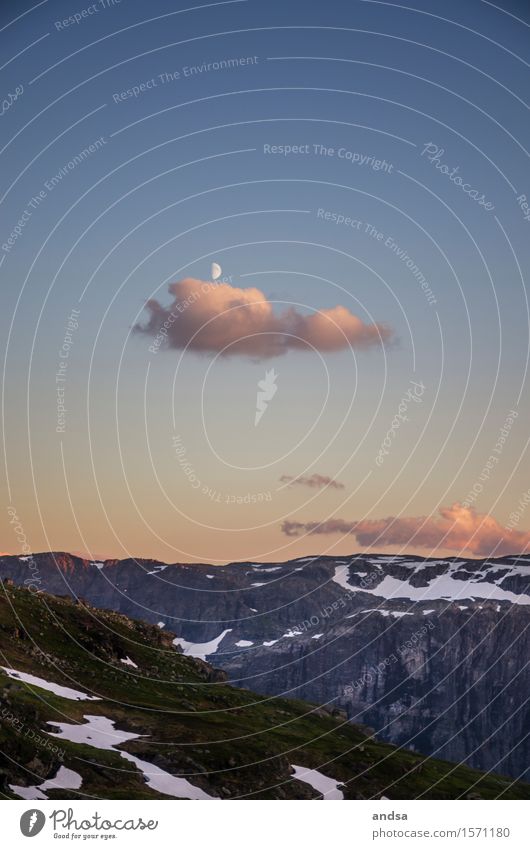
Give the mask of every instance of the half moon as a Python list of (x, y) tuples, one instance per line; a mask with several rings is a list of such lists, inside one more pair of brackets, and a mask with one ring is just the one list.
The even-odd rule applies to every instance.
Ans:
[(220, 277), (222, 273), (222, 269), (220, 265), (218, 263), (214, 262), (211, 265), (211, 276), (212, 280), (216, 280)]

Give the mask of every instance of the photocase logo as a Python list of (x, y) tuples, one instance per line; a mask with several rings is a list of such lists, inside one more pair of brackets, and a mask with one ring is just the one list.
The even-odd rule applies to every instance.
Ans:
[(265, 372), (265, 378), (257, 382), (258, 388), (256, 404), (255, 422), (255, 426), (258, 425), (269, 403), (276, 393), (277, 387), (275, 382), (278, 376), (273, 369)]
[(20, 829), (23, 835), (27, 837), (33, 837), (40, 833), (44, 826), (46, 819), (45, 814), (41, 811), (34, 808), (23, 813), (20, 819)]

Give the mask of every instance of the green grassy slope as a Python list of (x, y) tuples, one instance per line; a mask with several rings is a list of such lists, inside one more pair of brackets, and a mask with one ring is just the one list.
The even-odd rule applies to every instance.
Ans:
[[(530, 785), (422, 756), (375, 741), (367, 729), (347, 723), (344, 718), (300, 701), (264, 697), (226, 685), (224, 674), (201, 661), (181, 655), (172, 644), (172, 635), (149, 625), (79, 603), (6, 585), (0, 595), (0, 665), (98, 696), (101, 701), (72, 701), (13, 679), (0, 670), (0, 792), (3, 798), (16, 798), (7, 785), (35, 785), (54, 775), (62, 764), (82, 775), (83, 783), (80, 791), (48, 791), (49, 798), (165, 798), (147, 786), (140, 771), (114, 751), (105, 751), (47, 736), (48, 722), (83, 722), (83, 715), (103, 715), (115, 721), (117, 728), (146, 736), (122, 745), (127, 751), (189, 781), (219, 798), (318, 798), (318, 793), (306, 783), (292, 779), (291, 763), (318, 770), (344, 784), (344, 798), (509, 798), (530, 798)], [(129, 656), (139, 668), (124, 665), (119, 659)]]

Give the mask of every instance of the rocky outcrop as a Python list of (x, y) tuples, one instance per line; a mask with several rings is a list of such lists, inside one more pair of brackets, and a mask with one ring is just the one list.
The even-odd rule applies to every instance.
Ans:
[(168, 565), (146, 560), (91, 562), (65, 554), (45, 553), (28, 558), (0, 557), (0, 575), (38, 590), (88, 599), (91, 604), (141, 618), (175, 634), (184, 653), (205, 659), (227, 672), (231, 683), (266, 694), (287, 695), (346, 711), (351, 719), (374, 728), (379, 737), (395, 744), (479, 768), (523, 778), (530, 759), (526, 736), (530, 723), (525, 703), (528, 691), (528, 626), (530, 618), (530, 558), (505, 558), (486, 561), (455, 559), (427, 560), (417, 557), (356, 556), (351, 558), (304, 558), (282, 564)]

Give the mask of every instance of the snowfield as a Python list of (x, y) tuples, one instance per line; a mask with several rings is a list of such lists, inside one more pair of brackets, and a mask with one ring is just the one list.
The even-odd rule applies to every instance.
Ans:
[[(522, 593), (518, 594), (501, 587), (506, 578), (517, 575), (530, 575), (527, 567), (497, 564), (486, 569), (468, 573), (470, 578), (461, 578), (464, 561), (453, 562), (441, 561), (429, 561), (427, 568), (425, 563), (399, 563), (401, 567), (410, 567), (411, 575), (437, 565), (449, 565), (448, 571), (440, 575), (434, 575), (427, 585), (422, 587), (414, 586), (406, 580), (401, 580), (387, 573), (376, 586), (368, 587), (354, 586), (348, 582), (348, 567), (336, 565), (333, 580), (350, 593), (361, 592), (385, 599), (405, 599), (410, 601), (483, 599), (499, 601), (509, 601), (516, 604), (530, 605), (530, 594)], [(501, 572), (496, 580), (492, 580), (494, 569)], [(383, 558), (370, 560), (374, 565), (383, 562)], [(457, 571), (461, 575), (455, 578)]]
[(155, 791), (175, 798), (211, 800), (217, 798), (208, 794), (200, 788), (193, 785), (185, 779), (168, 773), (151, 763), (143, 761), (130, 753), (116, 748), (120, 744), (129, 740), (138, 739), (141, 735), (123, 731), (116, 729), (113, 721), (103, 716), (95, 716), (85, 715), (86, 724), (73, 724), (52, 722), (48, 724), (58, 728), (58, 732), (49, 732), (51, 736), (56, 737), (76, 743), (82, 743), (103, 750), (115, 750), (125, 759), (135, 764), (142, 773), (147, 784)]

